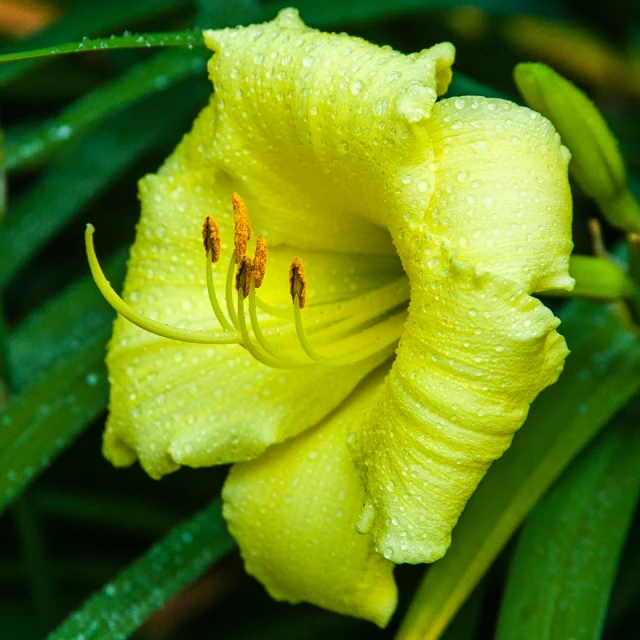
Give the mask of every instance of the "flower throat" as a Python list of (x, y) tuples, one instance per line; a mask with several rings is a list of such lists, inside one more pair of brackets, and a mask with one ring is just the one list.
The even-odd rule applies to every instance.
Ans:
[[(301, 257), (295, 257), (289, 267), (289, 287), (293, 308), (292, 325), (264, 330), (259, 325), (258, 308), (265, 314), (281, 318), (289, 315), (286, 310), (268, 305), (259, 299), (257, 292), (265, 278), (268, 257), (267, 244), (262, 235), (257, 238), (253, 258), (246, 253), (253, 233), (244, 200), (235, 192), (231, 199), (234, 215), (234, 246), (227, 269), (225, 289), (225, 312), (218, 300), (213, 279), (213, 266), (219, 262), (221, 255), (221, 240), (219, 227), (213, 217), (207, 215), (201, 229), (203, 245), (206, 255), (206, 283), (211, 308), (222, 330), (217, 331), (194, 330), (170, 326), (152, 319), (138, 312), (120, 297), (111, 286), (99, 264), (93, 242), (94, 227), (88, 223), (85, 234), (85, 244), (92, 276), (104, 298), (119, 314), (137, 326), (157, 336), (188, 343), (211, 344), (238, 344), (248, 351), (253, 358), (267, 366), (286, 369), (299, 368), (315, 365), (340, 366), (350, 365), (374, 356), (378, 359), (385, 359), (394, 353), (407, 316), (406, 305), (409, 298), (408, 281), (404, 278), (346, 301), (316, 306), (318, 313), (309, 332), (305, 330), (302, 313), (307, 301), (307, 277)], [(278, 338), (278, 346), (274, 345), (272, 338)], [(245, 308), (248, 304), (248, 322)], [(307, 334), (313, 334), (313, 341)]]

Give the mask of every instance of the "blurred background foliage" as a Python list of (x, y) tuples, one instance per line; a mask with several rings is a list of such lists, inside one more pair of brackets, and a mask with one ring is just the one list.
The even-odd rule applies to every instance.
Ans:
[[(7, 640), (117, 638), (196, 640), (206, 638), (420, 638), (524, 640), (640, 637), (640, 520), (636, 509), (640, 484), (640, 350), (636, 336), (620, 322), (619, 307), (578, 301), (551, 303), (565, 321), (561, 329), (573, 351), (560, 382), (541, 396), (510, 451), (492, 469), (456, 528), (452, 550), (424, 578), (425, 566), (398, 566), (401, 604), (387, 630), (311, 607), (276, 603), (247, 575), (221, 520), (218, 496), (225, 469), (183, 470), (155, 483), (137, 467), (116, 471), (100, 456), (101, 437), (108, 391), (103, 359), (113, 315), (90, 282), (83, 246), (84, 223), (90, 221), (100, 228), (101, 255), (111, 254), (105, 269), (119, 287), (138, 214), (136, 180), (159, 166), (204, 105), (211, 90), (204, 71), (207, 57), (196, 31), (184, 33), (167, 49), (152, 47), (171, 38), (140, 38), (136, 35), (242, 24), (271, 19), (282, 6), (297, 6), (307, 24), (329, 30), (342, 30), (409, 53), (449, 39), (458, 49), (452, 93), (502, 96), (519, 101), (511, 73), (519, 61), (544, 61), (575, 82), (595, 100), (620, 142), (634, 192), (640, 190), (640, 4), (629, 0), (486, 0), (292, 0), (286, 3), (254, 0), (0, 0), (0, 54), (78, 42), (79, 55), (32, 59), (0, 65), (0, 84), (4, 146), (0, 192), (0, 283), (2, 287), (0, 461), (0, 637)], [(591, 254), (587, 219), (600, 216), (595, 204), (574, 184), (576, 252)], [(611, 249), (622, 239), (621, 233), (604, 225), (604, 239)], [(115, 34), (137, 48), (108, 50)]]

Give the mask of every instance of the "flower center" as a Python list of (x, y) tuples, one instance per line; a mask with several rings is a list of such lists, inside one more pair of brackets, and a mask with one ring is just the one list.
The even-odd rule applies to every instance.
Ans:
[(87, 225), (85, 241), (88, 260), (94, 280), (105, 299), (118, 313), (137, 326), (158, 336), (184, 342), (204, 344), (239, 344), (261, 363), (271, 367), (290, 369), (320, 364), (330, 366), (345, 366), (382, 353), (390, 357), (394, 352), (406, 319), (409, 288), (407, 278), (401, 278), (377, 289), (338, 303), (317, 305), (309, 308), (311, 328), (306, 331), (303, 315), (307, 300), (307, 278), (302, 258), (294, 257), (289, 269), (289, 287), (293, 308), (293, 322), (263, 330), (260, 325), (258, 311), (275, 318), (292, 317), (285, 310), (271, 306), (260, 300), (257, 293), (265, 278), (268, 255), (266, 240), (261, 236), (257, 238), (253, 259), (247, 253), (252, 231), (246, 207), (241, 197), (234, 193), (231, 200), (234, 213), (234, 247), (227, 270), (225, 293), (225, 312), (219, 302), (214, 285), (213, 267), (221, 257), (220, 231), (216, 222), (210, 215), (205, 218), (201, 231), (206, 257), (206, 282), (211, 308), (221, 327), (220, 331), (202, 331), (170, 326), (152, 319), (138, 312), (118, 295), (107, 280), (98, 262), (93, 241), (94, 226)]

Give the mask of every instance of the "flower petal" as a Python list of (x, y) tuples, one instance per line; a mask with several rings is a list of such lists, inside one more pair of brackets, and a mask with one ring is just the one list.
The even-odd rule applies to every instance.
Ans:
[(233, 466), (223, 491), (224, 514), (232, 534), (238, 543), (248, 571), (262, 582), (274, 598), (291, 602), (306, 601), (334, 611), (368, 619), (382, 626), (386, 625), (396, 606), (397, 595), (392, 573), (394, 565), (375, 553), (373, 542), (369, 536), (362, 536), (356, 532), (355, 524), (364, 499), (364, 492), (347, 447), (346, 438), (350, 432), (360, 427), (363, 413), (375, 399), (375, 390), (382, 379), (382, 375), (373, 375), (337, 410), (320, 425), (287, 442), (273, 447), (257, 460)]
[(376, 252), (393, 251), (387, 228), (389, 207), (405, 210), (402, 178), (419, 172), (423, 186), (419, 196), (425, 200), (434, 182), (422, 178), (432, 154), (424, 124), (438, 95), (448, 84), (455, 49), (447, 42), (409, 57), (346, 35), (321, 33), (303, 25), (294, 9), (283, 10), (273, 22), (241, 28), (205, 32), (205, 43), (216, 52), (208, 66), (215, 90), (210, 112), (197, 125), (196, 139), (208, 142), (200, 148), (201, 163), (207, 163), (227, 175), (256, 214), (256, 226), (266, 231), (271, 242), (333, 251)]
[(457, 248), (460, 260), (511, 278), (525, 285), (528, 291), (572, 288), (573, 281), (568, 274), (568, 262), (571, 249), (571, 196), (567, 174), (569, 154), (550, 122), (535, 112), (506, 101), (476, 97), (444, 99), (434, 107), (428, 127), (435, 154), (436, 190), (426, 218), (430, 231), (447, 239)]
[(568, 352), (563, 338), (554, 330), (560, 321), (518, 283), (499, 275), (479, 271), (452, 258), (445, 249), (430, 248), (428, 233), (411, 244), (410, 262), (417, 271), (424, 271), (424, 279), (412, 278), (412, 296), (407, 324), (391, 372), (381, 390), (374, 416), (365, 426), (355, 454), (365, 484), (367, 500), (358, 525), (361, 532), (372, 532), (380, 553), (395, 562), (431, 562), (440, 558), (448, 548), (453, 527), (466, 503), (492, 461), (505, 452), (515, 432), (525, 420), (530, 403), (543, 388), (556, 381)]
[[(268, 446), (315, 424), (337, 405), (366, 374), (380, 362), (376, 357), (345, 368), (313, 366), (302, 370), (271, 369), (255, 361), (239, 346), (185, 344), (152, 336), (121, 318), (116, 321), (107, 359), (111, 383), (110, 414), (104, 438), (104, 455), (118, 466), (131, 464), (138, 458), (151, 477), (159, 477), (183, 464), (198, 466), (238, 461), (257, 456)], [(199, 234), (203, 218), (215, 211), (223, 236), (223, 258), (230, 258), (232, 229), (229, 199), (202, 167), (193, 167), (185, 158), (185, 145), (178, 148), (157, 176), (147, 176), (141, 183), (142, 214), (129, 264), (124, 295), (138, 311), (168, 324), (195, 329), (219, 329), (209, 304), (205, 280), (205, 258)], [(313, 315), (315, 305), (344, 300), (388, 283), (402, 273), (396, 256), (370, 256), (308, 251), (305, 255), (309, 285), (309, 313)], [(291, 319), (261, 315), (264, 329), (285, 325), (293, 328), (293, 313), (288, 295), (288, 267), (295, 250), (287, 247), (271, 247), (266, 279), (258, 297), (275, 306), (288, 301)], [(223, 294), (226, 265), (214, 267), (214, 277), (219, 295)]]

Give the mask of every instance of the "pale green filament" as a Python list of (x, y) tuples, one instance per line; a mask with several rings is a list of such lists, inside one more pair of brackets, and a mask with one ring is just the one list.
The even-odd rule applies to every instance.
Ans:
[(229, 322), (223, 312), (218, 301), (214, 286), (212, 272), (212, 261), (211, 257), (212, 255), (211, 250), (207, 251), (206, 264), (206, 276), (207, 288), (211, 307), (218, 321), (225, 330), (230, 331), (234, 331), (234, 327)]
[[(316, 363), (328, 366), (343, 366), (355, 363), (384, 350), (390, 350), (389, 356), (395, 349), (395, 343), (400, 337), (406, 318), (406, 312), (399, 313), (367, 330), (360, 332), (357, 337), (362, 338), (374, 332), (379, 334), (372, 343), (360, 350), (356, 350), (344, 356), (330, 357), (319, 354), (311, 345), (306, 335), (302, 321), (302, 315), (298, 295), (294, 301), (294, 320), (299, 343), (303, 351)], [(347, 338), (351, 345), (355, 337)]]
[(135, 325), (149, 332), (159, 336), (183, 342), (205, 344), (231, 344), (238, 343), (238, 338), (235, 332), (221, 332), (199, 331), (175, 328), (153, 320), (136, 311), (117, 294), (106, 278), (99, 264), (95, 251), (93, 240), (94, 227), (88, 223), (85, 233), (85, 245), (90, 269), (95, 282), (106, 301), (120, 314)]
[(230, 320), (236, 330), (239, 330), (238, 317), (233, 305), (233, 293), (235, 286), (235, 273), (236, 253), (235, 248), (232, 253), (230, 262), (227, 270), (226, 285), (226, 304)]
[(241, 286), (237, 292), (237, 315), (239, 323), (239, 330), (243, 339), (245, 348), (254, 358), (263, 364), (275, 368), (289, 369), (310, 366), (312, 362), (301, 363), (297, 361), (286, 358), (274, 357), (268, 353), (263, 353), (260, 348), (253, 344), (249, 335), (245, 319), (243, 291), (244, 286)]
[[(203, 331), (175, 328), (153, 320), (136, 311), (115, 292), (106, 278), (98, 262), (93, 242), (94, 226), (88, 225), (84, 236), (91, 273), (100, 291), (110, 305), (130, 322), (155, 335), (183, 342), (205, 344), (238, 344), (244, 348), (258, 361), (267, 366), (284, 369), (300, 368), (318, 364), (328, 366), (346, 366), (377, 354), (392, 353), (401, 334), (406, 316), (406, 310), (378, 322), (374, 322), (405, 303), (409, 295), (408, 284), (404, 279), (395, 281), (376, 290), (346, 301), (312, 307), (310, 315), (313, 322), (309, 332), (314, 335), (314, 341), (327, 347), (330, 354), (322, 355), (312, 347), (304, 328), (298, 298), (294, 303), (295, 336), (286, 336), (294, 348), (300, 347), (307, 357), (273, 347), (258, 324), (257, 305), (262, 306), (256, 295), (255, 278), (252, 273), (249, 291), (249, 312), (251, 325), (257, 344), (254, 343), (247, 327), (242, 290), (237, 293), (237, 309), (233, 302), (235, 283), (235, 249), (232, 255), (226, 277), (226, 305), (230, 322), (218, 302), (213, 282), (211, 253), (207, 252), (206, 281), (211, 308), (224, 331)], [(282, 327), (272, 330), (277, 335), (282, 335)]]
[(277, 349), (271, 345), (260, 328), (256, 308), (256, 302), (257, 298), (255, 288), (255, 280), (252, 276), (250, 287), (249, 298), (249, 313), (252, 328), (257, 341), (266, 352), (278, 360), (290, 362), (294, 365), (298, 365), (305, 364), (306, 362), (283, 352)]

